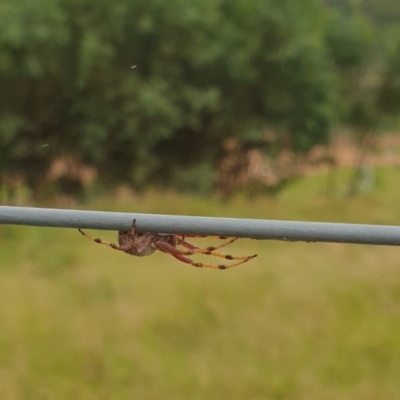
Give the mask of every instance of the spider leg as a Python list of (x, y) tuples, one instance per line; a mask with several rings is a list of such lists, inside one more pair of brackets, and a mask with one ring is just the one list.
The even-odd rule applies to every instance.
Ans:
[[(190, 234), (180, 235), (182, 234), (176, 234), (176, 236), (180, 236), (184, 239), (185, 237), (194, 238), (208, 238), (216, 240), (226, 240), (231, 238), (227, 236), (209, 235)], [(235, 238), (236, 241), (239, 238)]]
[(249, 256), (234, 256), (227, 254), (222, 253), (214, 251), (229, 244), (238, 239), (236, 238), (232, 238), (219, 246), (210, 246), (206, 248), (200, 248), (189, 243), (184, 241), (180, 244), (190, 250), (186, 251), (182, 251), (182, 254), (185, 255), (200, 254), (211, 255), (229, 260), (248, 260), (255, 257), (257, 255)]
[(129, 231), (128, 232), (129, 234), (134, 235), (136, 231), (136, 219), (133, 219), (132, 225)]
[(82, 235), (95, 242), (96, 243), (104, 245), (112, 248), (116, 250), (123, 251), (129, 250), (130, 246), (127, 248), (129, 246), (125, 246), (121, 247), (111, 242), (108, 242), (103, 240), (99, 238), (95, 238), (87, 234), (83, 231), (80, 229), (77, 230), (82, 234)]
[(184, 256), (179, 253), (168, 253), (170, 254), (175, 258), (182, 262), (187, 263), (193, 266), (197, 267), (201, 267), (200, 263), (197, 263), (192, 260), (189, 258)]
[(203, 268), (207, 268), (224, 270), (227, 269), (231, 268), (236, 267), (249, 261), (257, 256), (258, 255), (251, 255), (253, 256), (249, 256), (242, 260), (240, 260), (234, 263), (228, 264), (221, 264), (217, 265), (215, 264), (197, 263), (202, 265), (197, 265)]
[(217, 246), (210, 246), (206, 248), (203, 249), (188, 242), (184, 240), (183, 240), (178, 244), (180, 244), (188, 249), (192, 251), (193, 249), (194, 253), (196, 253), (213, 254), (209, 252), (213, 252), (232, 243), (237, 240), (239, 239), (235, 237), (227, 240), (221, 244)]
[(181, 261), (192, 265), (195, 267), (203, 268), (222, 269), (226, 269), (238, 266), (252, 259), (258, 255), (254, 255), (245, 257), (235, 257), (218, 253), (202, 253), (205, 254), (212, 254), (230, 260), (239, 260), (228, 265), (222, 264), (217, 265), (215, 264), (196, 262), (185, 256), (195, 253), (191, 251), (182, 251), (173, 247), (167, 243), (162, 242), (158, 242), (156, 245), (157, 249), (163, 252), (170, 254), (177, 259)]

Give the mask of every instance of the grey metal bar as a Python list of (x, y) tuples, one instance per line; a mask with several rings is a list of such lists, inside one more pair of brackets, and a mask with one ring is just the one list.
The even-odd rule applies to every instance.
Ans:
[(173, 233), (211, 235), (246, 237), (256, 239), (272, 239), (290, 241), (327, 242), (385, 245), (400, 245), (400, 226), (369, 225), (355, 224), (286, 221), (204, 217), (127, 213), (71, 210), (21, 207), (0, 206), (0, 224), (6, 224), (71, 228), (111, 230), (127, 230), (131, 227), (133, 219), (136, 219), (137, 230), (164, 233)]

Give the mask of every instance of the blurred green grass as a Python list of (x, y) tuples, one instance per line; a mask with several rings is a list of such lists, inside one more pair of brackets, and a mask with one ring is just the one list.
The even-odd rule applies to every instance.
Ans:
[[(396, 399), (400, 397), (400, 273), (398, 248), (333, 244), (313, 244), (242, 240), (231, 246), (231, 252), (237, 254), (259, 254), (258, 258), (236, 269), (225, 271), (201, 270), (189, 267), (164, 254), (158, 254), (145, 258), (134, 258), (91, 243), (74, 230), (3, 226), (0, 230), (1, 249), (0, 256), (0, 399), (285, 399)], [(227, 204), (211, 199), (150, 191), (139, 197), (128, 193), (93, 200), (83, 206), (90, 209), (202, 215), (394, 224), (400, 224), (400, 173), (394, 167), (376, 170), (377, 186), (375, 192), (350, 198), (325, 196), (326, 175), (322, 175), (294, 182), (275, 198), (259, 197), (251, 200), (239, 195)], [(104, 239), (115, 240), (115, 232), (99, 232)], [(336, 180), (341, 183), (347, 171), (339, 171)]]

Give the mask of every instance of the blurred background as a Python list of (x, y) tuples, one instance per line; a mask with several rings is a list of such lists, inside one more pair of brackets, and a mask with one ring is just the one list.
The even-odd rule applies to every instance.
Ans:
[[(113, 0), (1, 0), (0, 9), (0, 204), (158, 213), (400, 225), (400, 2), (396, 0)], [(228, 252), (243, 255), (258, 253), (260, 257), (240, 267), (225, 272), (193, 269), (162, 253), (140, 260), (87, 241), (74, 230), (0, 226), (0, 398), (8, 399), (202, 399), (400, 399), (400, 292), (399, 249), (384, 247), (240, 240)], [(115, 233), (101, 232), (97, 235), (115, 242)], [(208, 239), (199, 239), (198, 245), (208, 245)]]

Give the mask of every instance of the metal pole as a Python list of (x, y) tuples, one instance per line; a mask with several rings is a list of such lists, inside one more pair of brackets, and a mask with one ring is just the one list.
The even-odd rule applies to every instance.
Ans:
[(136, 219), (137, 230), (154, 232), (229, 236), (244, 237), (256, 239), (271, 239), (289, 241), (324, 242), (330, 242), (383, 245), (400, 245), (400, 227), (395, 226), (329, 223), (267, 220), (184, 216), (129, 213), (88, 211), (20, 207), (0, 206), (0, 224), (7, 224), (51, 227), (114, 230), (127, 230), (131, 227), (133, 219)]

